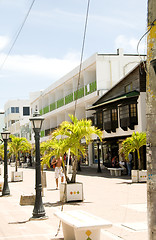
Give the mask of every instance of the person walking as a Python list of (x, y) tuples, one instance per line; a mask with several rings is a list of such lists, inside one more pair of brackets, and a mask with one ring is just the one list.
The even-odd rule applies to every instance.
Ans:
[(55, 164), (55, 175), (56, 185), (56, 189), (58, 189), (58, 181), (60, 175), (61, 178), (61, 182), (64, 182), (64, 175), (62, 165), (62, 157), (58, 157), (57, 159), (54, 157), (51, 163), (51, 165), (53, 165), (54, 166)]
[(132, 162), (132, 153), (130, 152), (128, 156), (128, 162), (126, 162), (127, 164), (128, 175), (131, 176)]

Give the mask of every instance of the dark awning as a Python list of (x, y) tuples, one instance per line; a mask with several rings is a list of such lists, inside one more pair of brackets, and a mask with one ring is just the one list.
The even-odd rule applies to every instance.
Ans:
[(103, 103), (98, 104), (94, 106), (88, 108), (87, 110), (94, 110), (107, 104), (116, 102), (122, 100), (134, 97), (139, 96), (140, 93), (137, 91), (131, 91), (133, 92), (126, 93), (122, 95), (116, 97), (103, 102)]

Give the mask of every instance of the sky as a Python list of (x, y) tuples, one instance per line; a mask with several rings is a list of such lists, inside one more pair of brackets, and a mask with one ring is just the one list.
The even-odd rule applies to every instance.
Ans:
[[(45, 89), (46, 88), (80, 64), (80, 59), (84, 29), (88, 0), (38, 0), (34, 1), (32, 8), (19, 35), (18, 34), (24, 20), (33, 1), (34, 0), (0, 0), (0, 110), (4, 110), (4, 105), (8, 100), (19, 99), (29, 99), (29, 93)], [(85, 60), (96, 52), (101, 53), (116, 53), (118, 48), (123, 48), (125, 53), (137, 54), (137, 45), (140, 39), (147, 30), (147, 0), (94, 0), (90, 0), (89, 11), (83, 58)], [(146, 54), (146, 48), (147, 42), (145, 36), (139, 44), (139, 54)]]

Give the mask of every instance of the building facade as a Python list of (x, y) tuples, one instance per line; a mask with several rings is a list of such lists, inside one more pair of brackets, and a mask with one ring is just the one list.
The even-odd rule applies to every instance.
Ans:
[[(116, 54), (95, 54), (83, 62), (80, 75), (79, 72), (79, 66), (57, 81), (43, 91), (36, 93), (34, 98), (34, 93), (30, 101), (32, 114), (35, 111), (36, 107), (39, 109), (41, 115), (45, 118), (41, 132), (41, 141), (46, 141), (49, 137), (50, 133), (57, 127), (59, 126), (62, 121), (66, 120), (70, 120), (68, 114), (75, 114), (78, 119), (85, 118), (90, 118), (92, 115), (92, 111), (85, 111), (90, 106), (113, 86), (131, 70), (135, 66), (140, 62), (140, 58), (138, 55), (124, 54), (122, 49), (118, 49)], [(147, 56), (141, 56), (144, 58)]]
[(5, 114), (4, 118), (4, 122), (5, 126), (11, 133), (12, 134), (19, 137), (25, 137), (28, 139), (30, 139), (30, 131), (29, 127), (30, 109), (30, 105), (29, 100), (17, 99), (19, 100), (11, 100), (7, 101), (4, 107)]
[[(100, 151), (100, 162), (106, 166), (111, 166), (111, 159), (115, 156), (122, 157), (118, 155), (120, 147), (123, 140), (132, 135), (133, 132), (146, 132), (146, 113), (145, 109), (146, 103), (146, 78), (145, 63), (139, 64), (123, 78), (112, 88), (105, 94), (93, 104), (93, 106), (88, 109), (88, 111), (93, 110), (95, 111), (93, 115), (93, 124), (103, 131), (103, 142), (99, 144), (96, 138), (93, 143), (93, 160), (92, 164), (98, 163), (97, 152)], [(141, 151), (142, 159), (144, 159), (142, 168), (146, 170), (146, 159), (145, 148), (142, 148)], [(137, 168), (137, 161), (134, 161), (134, 168)]]
[(1, 137), (1, 132), (3, 131), (4, 125), (4, 112), (2, 110), (0, 113), (0, 139)]

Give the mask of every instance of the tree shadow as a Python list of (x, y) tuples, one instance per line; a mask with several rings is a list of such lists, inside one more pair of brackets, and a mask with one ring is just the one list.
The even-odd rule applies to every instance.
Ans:
[(63, 202), (59, 201), (54, 203), (48, 202), (42, 204), (46, 207), (55, 207), (67, 205), (77, 206), (81, 206), (85, 203), (91, 203), (93, 202), (88, 202), (78, 201), (74, 202), (76, 201), (67, 202)]

